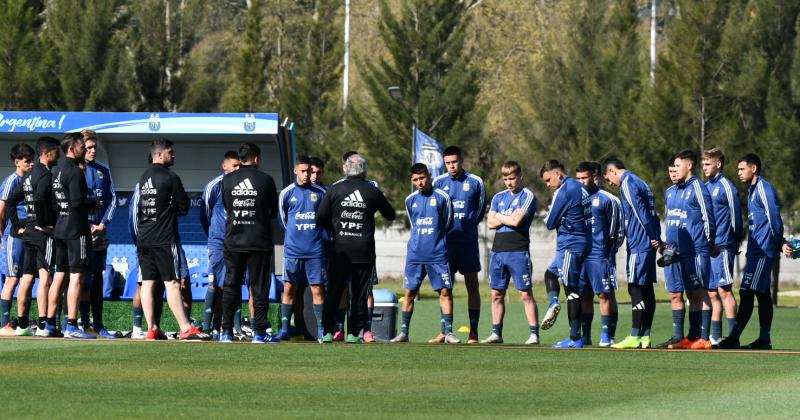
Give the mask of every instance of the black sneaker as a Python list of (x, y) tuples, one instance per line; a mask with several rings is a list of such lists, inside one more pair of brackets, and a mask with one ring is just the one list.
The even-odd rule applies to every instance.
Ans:
[(715, 346), (712, 346), (712, 348), (717, 349), (740, 349), (740, 342), (738, 337), (732, 337), (730, 336), (723, 339), (720, 343)]
[(669, 339), (663, 342), (656, 345), (656, 348), (662, 349), (666, 349), (671, 347), (669, 346), (677, 344), (682, 340), (673, 336)]
[(751, 343), (741, 348), (747, 349), (756, 350), (772, 350), (771, 340), (759, 338)]

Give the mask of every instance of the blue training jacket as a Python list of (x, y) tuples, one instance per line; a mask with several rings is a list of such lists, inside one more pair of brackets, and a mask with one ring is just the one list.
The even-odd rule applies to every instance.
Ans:
[(681, 225), (678, 239), (679, 253), (684, 256), (709, 256), (715, 244), (716, 224), (711, 197), (704, 183), (699, 180), (696, 176), (692, 176), (688, 181), (677, 185), (678, 204), (680, 209)]
[(716, 237), (715, 241), (716, 245), (722, 248), (730, 250), (736, 250), (743, 237), (743, 225), (741, 205), (738, 192), (733, 183), (720, 173), (714, 178), (709, 179), (706, 183), (706, 186), (711, 195), (716, 223)]
[(568, 176), (562, 180), (560, 185), (555, 191), (549, 211), (545, 219), (545, 224), (548, 230), (557, 230), (557, 249), (578, 253), (585, 253), (590, 245), (591, 237), (591, 217), (592, 213), (590, 195), (580, 182)]
[(416, 191), (408, 196), (405, 201), (406, 209), (411, 226), (411, 235), (407, 247), (407, 262), (423, 264), (430, 263), (447, 263), (447, 235), (453, 225), (453, 206), (449, 195), (440, 189), (431, 188), (428, 192)]
[(103, 224), (107, 226), (111, 223), (117, 206), (115, 188), (110, 169), (108, 166), (95, 160), (91, 162), (86, 162), (86, 166), (85, 177), (90, 194), (94, 196), (99, 202), (99, 209), (95, 212), (90, 212), (90, 222), (94, 224)]
[(783, 237), (784, 229), (780, 211), (780, 203), (775, 189), (771, 184), (759, 176), (755, 185), (750, 186), (748, 192), (748, 221), (749, 227), (746, 258), (756, 258), (764, 256), (772, 258), (779, 256), (784, 241)]
[[(327, 236), (324, 229), (316, 224), (316, 211), (326, 191), (323, 187), (314, 184), (302, 185), (293, 182), (279, 193), (279, 221), (285, 232), (284, 253), (287, 258), (322, 258), (325, 254), (325, 243)], [(357, 219), (356, 213), (360, 213), (360, 218), (373, 217), (355, 208), (350, 218)]]
[(530, 245), (529, 233), (533, 218), (537, 208), (537, 200), (535, 194), (527, 188), (523, 187), (516, 194), (507, 189), (494, 195), (492, 199), (490, 210), (504, 215), (509, 216), (517, 209), (523, 209), (527, 215), (517, 227), (503, 225), (497, 228), (492, 248), (493, 252), (508, 252), (529, 251), (529, 243)]
[(644, 252), (653, 249), (650, 240), (660, 240), (660, 221), (655, 211), (654, 198), (653, 193), (646, 183), (630, 171), (625, 171), (621, 178), (620, 191), (626, 226), (626, 245), (628, 252)]
[(624, 218), (622, 212), (622, 206), (620, 200), (612, 194), (595, 186), (594, 188), (589, 190), (591, 205), (591, 249), (588, 256), (589, 259), (612, 259), (616, 253), (617, 249), (621, 246), (624, 240)]
[[(9, 198), (9, 196), (17, 187), (21, 183), (23, 178), (13, 171), (0, 185), (0, 200), (5, 201)], [(24, 199), (17, 204), (17, 216), (19, 220), (23, 225), (27, 216), (27, 211)], [(7, 209), (6, 212), (7, 224), (2, 236), (6, 237), (10, 234), (12, 226), (11, 225), (11, 219)]]
[(678, 189), (677, 185), (671, 185), (665, 192), (665, 213), (666, 217), (665, 228), (665, 243), (677, 246), (678, 245), (680, 229), (682, 224), (681, 216), (682, 212), (680, 206)]
[(208, 237), (208, 244), (209, 250), (222, 250), (226, 231), (226, 213), (223, 202), (222, 185), (223, 174), (210, 181), (205, 187), (202, 194), (202, 201), (203, 205), (200, 206), (200, 221), (202, 226)]
[(448, 234), (447, 241), (451, 244), (476, 244), (478, 240), (478, 224), (482, 221), (485, 214), (486, 202), (486, 192), (482, 178), (464, 171), (460, 176), (454, 177), (446, 173), (434, 179), (433, 187), (441, 190), (450, 196), (453, 206), (453, 227)]

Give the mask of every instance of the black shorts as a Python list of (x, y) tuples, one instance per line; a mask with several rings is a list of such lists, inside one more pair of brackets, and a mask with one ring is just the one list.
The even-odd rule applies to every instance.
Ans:
[(34, 240), (26, 239), (23, 241), (24, 245), (23, 268), (23, 275), (30, 275), (37, 276), (40, 269), (47, 269), (51, 274), (54, 270), (54, 240), (50, 237)]
[(177, 243), (172, 245), (141, 248), (136, 249), (139, 262), (139, 269), (142, 280), (171, 281), (180, 281), (181, 261), (180, 254)]
[(91, 243), (88, 235), (83, 235), (76, 239), (55, 239), (55, 268), (56, 272), (82, 273), (87, 273), (89, 266), (89, 255)]

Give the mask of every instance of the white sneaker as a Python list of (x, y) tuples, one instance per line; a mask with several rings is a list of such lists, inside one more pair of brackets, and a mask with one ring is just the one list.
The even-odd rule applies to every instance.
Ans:
[(402, 332), (395, 337), (393, 338), (388, 342), (392, 343), (409, 342), (409, 338), (407, 334), (406, 334)]
[(719, 344), (722, 340), (722, 338), (716, 338), (712, 337), (711, 336), (710, 341), (713, 347)]
[(531, 333), (529, 337), (525, 342), (526, 345), (539, 344), (540, 342), (538, 335), (539, 334)]
[(561, 307), (560, 303), (556, 302), (549, 306), (543, 319), (541, 323), (541, 329), (546, 330), (552, 327), (555, 323), (559, 314)]
[(445, 335), (444, 342), (447, 344), (457, 344), (461, 343), (461, 340), (456, 337), (453, 333), (452, 333)]
[(50, 331), (45, 328), (38, 328), (36, 331), (35, 335), (38, 337), (50, 337)]
[(134, 326), (131, 332), (131, 339), (139, 340), (143, 340), (146, 338), (146, 334), (144, 332), (141, 327), (136, 327)]
[(33, 333), (31, 328), (30, 327), (24, 328), (22, 328), (18, 326), (15, 331), (16, 336), (33, 336)]
[(490, 336), (485, 339), (481, 341), (481, 343), (485, 344), (498, 343), (496, 344), (502, 343), (504, 342), (502, 336), (499, 335), (493, 332)]

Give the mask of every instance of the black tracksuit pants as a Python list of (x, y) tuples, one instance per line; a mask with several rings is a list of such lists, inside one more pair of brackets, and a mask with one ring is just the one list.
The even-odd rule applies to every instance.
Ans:
[(336, 314), (341, 298), (342, 293), (349, 290), (349, 304), (348, 333), (358, 335), (364, 327), (368, 319), (367, 301), (372, 289), (372, 281), (375, 263), (353, 263), (346, 259), (340, 257), (332, 261), (328, 288), (324, 302), (323, 323), (325, 333), (333, 333), (335, 329)]
[(268, 319), (267, 319), (269, 304), (268, 300), (271, 280), (270, 264), (272, 255), (271, 251), (245, 252), (229, 251), (225, 250), (224, 255), (227, 272), (223, 287), (223, 315), (222, 324), (223, 330), (228, 331), (233, 330), (234, 316), (237, 308), (241, 307), (241, 289), (245, 279), (245, 275), (249, 272), (249, 282), (252, 292), (254, 310), (253, 319), (253, 329), (255, 334), (263, 335), (268, 327)]

